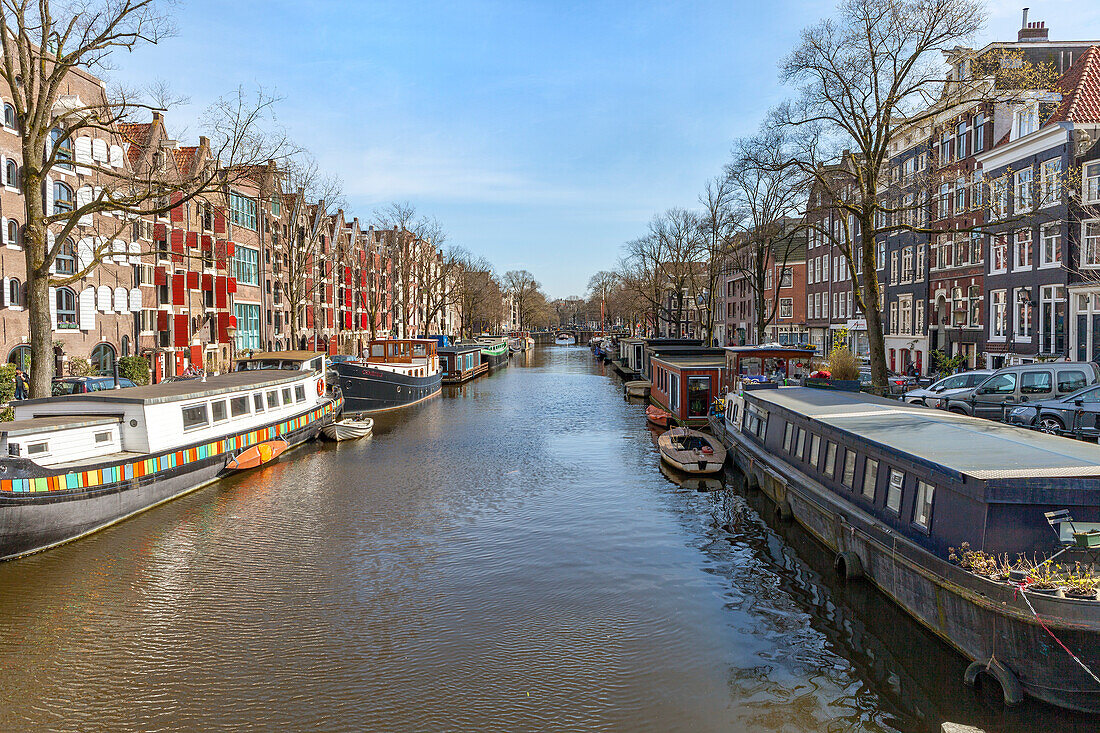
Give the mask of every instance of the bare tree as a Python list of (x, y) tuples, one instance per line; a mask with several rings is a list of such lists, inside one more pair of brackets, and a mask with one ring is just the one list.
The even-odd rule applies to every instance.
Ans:
[(614, 297), (615, 293), (620, 289), (622, 281), (618, 274), (610, 271), (599, 271), (590, 278), (588, 284), (588, 291), (592, 299), (599, 304), (601, 315), (601, 325), (606, 327), (609, 321), (613, 320), (613, 316), (618, 314)]
[[(90, 0), (77, 5), (40, 0), (3, 0), (0, 7), (3, 59), (0, 74), (10, 93), (20, 134), (25, 216), (24, 232), (31, 353), (31, 392), (35, 397), (51, 394), (52, 328), (48, 287), (72, 282), (87, 275), (109, 253), (115, 239), (136, 218), (164, 212), (203, 193), (217, 192), (226, 181), (219, 171), (236, 171), (272, 159), (282, 159), (290, 147), (286, 140), (263, 131), (275, 100), (261, 91), (254, 100), (243, 93), (217, 101), (205, 118), (211, 156), (217, 165), (199, 166), (188, 176), (166, 175), (164, 167), (131, 170), (124, 155), (105, 159), (83, 155), (80, 137), (112, 141), (122, 150), (117, 126), (155, 108), (128, 90), (98, 91), (85, 100), (67, 90), (74, 77), (108, 68), (112, 53), (156, 42), (175, 32), (164, 3), (153, 0)], [(74, 234), (95, 244), (83, 252), (77, 272), (63, 278), (50, 273), (58, 256)], [(73, 172), (90, 194), (70, 197), (68, 188), (53, 183), (51, 174), (60, 169)]]
[(745, 215), (735, 208), (734, 187), (728, 176), (721, 176), (707, 182), (699, 200), (703, 207), (699, 222), (702, 245), (705, 251), (703, 258), (701, 297), (705, 299), (706, 308), (703, 323), (703, 336), (705, 344), (710, 344), (714, 336), (715, 316), (714, 307), (723, 271), (723, 260), (740, 221)]
[(455, 301), (459, 309), (461, 320), (460, 333), (470, 338), (479, 331), (478, 326), (485, 326), (495, 320), (499, 322), (499, 314), (501, 310), (500, 289), (490, 263), (485, 259), (457, 249), (454, 256), (458, 265), (455, 273), (454, 284)]
[(532, 314), (533, 296), (540, 289), (540, 284), (528, 270), (511, 270), (506, 272), (502, 280), (502, 284), (506, 292), (510, 293), (516, 308), (519, 321), (518, 325), (520, 329), (528, 325)]
[(913, 125), (943, 109), (943, 94), (959, 92), (945, 86), (941, 56), (977, 33), (984, 19), (978, 0), (844, 0), (835, 15), (803, 30), (800, 42), (782, 63), (782, 78), (799, 90), (796, 98), (775, 108), (770, 123), (791, 130), (789, 138), (798, 148), (788, 162), (810, 179), (829, 207), (841, 210), (845, 224), (844, 240), (853, 245), (843, 250), (853, 282), (859, 283), (854, 299), (866, 318), (873, 382), (880, 391), (886, 388), (887, 372), (880, 285), (876, 272), (876, 238), (882, 231), (879, 215), (883, 210), (879, 196), (891, 143), (901, 124)]

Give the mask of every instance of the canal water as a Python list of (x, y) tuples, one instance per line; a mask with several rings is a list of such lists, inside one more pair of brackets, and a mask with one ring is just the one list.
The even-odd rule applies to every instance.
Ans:
[(797, 528), (763, 521), (772, 515), (757, 496), (742, 493), (732, 472), (722, 490), (702, 492), (664, 478), (641, 404), (625, 401), (620, 384), (583, 348), (548, 347), (514, 360), (511, 367), (407, 412), (379, 420), (374, 438), (356, 443), (310, 445), (259, 471), (224, 481), (78, 542), (0, 566), (0, 730), (60, 730), (757, 731), (937, 730), (945, 719), (994, 730), (1096, 730), (1094, 722), (1029, 703), (1006, 714), (997, 698), (962, 687), (963, 661), (866, 586), (837, 584), (829, 557)]

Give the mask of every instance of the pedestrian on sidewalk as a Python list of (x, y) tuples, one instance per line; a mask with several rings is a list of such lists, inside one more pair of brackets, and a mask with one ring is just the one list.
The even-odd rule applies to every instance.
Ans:
[(28, 399), (29, 391), (29, 383), (26, 375), (23, 370), (17, 368), (14, 380), (15, 380), (15, 399), (20, 400)]

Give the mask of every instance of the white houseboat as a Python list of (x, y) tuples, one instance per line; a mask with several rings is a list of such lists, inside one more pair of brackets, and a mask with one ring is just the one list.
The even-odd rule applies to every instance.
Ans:
[(16, 558), (80, 537), (206, 484), (228, 473), (267, 462), (289, 448), (310, 439), (340, 411), (340, 398), (327, 394), (323, 354), (289, 352), (275, 366), (251, 359), (238, 362), (238, 371), (208, 378), (15, 402), (15, 421), (0, 424), (0, 559)]

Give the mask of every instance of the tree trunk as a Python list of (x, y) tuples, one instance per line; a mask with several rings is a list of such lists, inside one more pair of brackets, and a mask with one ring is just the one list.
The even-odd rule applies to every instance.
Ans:
[(862, 249), (864, 314), (869, 344), (870, 365), (873, 388), (876, 394), (885, 395), (887, 391), (887, 371), (885, 355), (885, 341), (878, 295), (880, 287), (877, 277), (874, 231), (870, 222), (861, 222), (861, 245)]
[(30, 396), (34, 398), (51, 396), (52, 391), (52, 379), (54, 375), (53, 328), (49, 298), (49, 276), (36, 276), (33, 264), (33, 245), (28, 240), (26, 253), (27, 267), (27, 307), (29, 318), (29, 334), (31, 349), (30, 380)]

